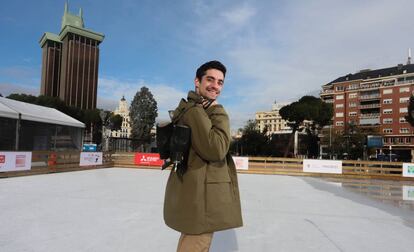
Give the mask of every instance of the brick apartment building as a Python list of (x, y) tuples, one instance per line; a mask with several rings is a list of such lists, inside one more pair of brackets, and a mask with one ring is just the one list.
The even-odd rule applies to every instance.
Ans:
[(408, 102), (411, 95), (414, 94), (414, 64), (411, 64), (409, 56), (407, 64), (388, 68), (373, 70), (362, 70), (358, 73), (346, 75), (338, 78), (322, 87), (323, 89), (320, 95), (325, 102), (333, 103), (334, 112), (333, 125), (333, 129), (337, 132), (346, 132), (346, 128), (348, 123), (352, 122), (360, 127), (374, 127), (378, 133), (383, 136), (383, 147), (380, 151), (386, 153), (391, 149), (393, 153), (406, 157), (414, 157), (414, 129), (406, 120)]

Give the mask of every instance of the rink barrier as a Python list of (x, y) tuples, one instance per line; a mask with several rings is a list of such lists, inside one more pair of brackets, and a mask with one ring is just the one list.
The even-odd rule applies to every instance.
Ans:
[[(303, 171), (303, 159), (270, 157), (249, 157), (249, 166), (248, 170), (238, 170), (239, 173), (252, 174), (275, 174), (280, 175), (303, 176), (340, 178), (344, 177), (351, 178), (383, 179), (394, 180), (409, 180), (414, 181), (414, 178), (402, 177), (402, 162), (356, 161), (358, 160), (342, 160), (342, 174), (307, 173)], [(0, 172), (0, 178), (61, 172), (86, 170), (115, 167), (123, 168), (160, 169), (158, 166), (140, 166), (135, 164), (134, 160), (135, 156), (135, 152), (103, 152), (103, 165), (85, 166), (79, 166), (80, 156), (80, 151), (64, 151), (60, 152), (44, 151), (32, 151), (32, 166), (31, 170), (25, 171)]]
[(49, 151), (32, 151), (32, 165), (30, 170), (22, 171), (14, 171), (0, 172), (0, 178), (21, 176), (42, 174), (63, 172), (76, 171), (96, 169), (103, 168), (113, 167), (114, 165), (112, 158), (113, 153), (107, 152), (103, 153), (103, 165), (80, 166), (80, 151), (63, 151), (59, 152)]
[[(414, 178), (402, 177), (402, 162), (387, 162), (373, 161), (343, 160), (342, 163), (342, 174), (311, 173), (303, 172), (303, 159), (291, 158), (267, 157), (249, 157), (249, 166), (248, 170), (238, 170), (239, 173), (252, 174), (269, 174), (301, 176), (323, 177), (340, 178), (344, 177), (349, 178), (384, 179), (395, 180), (414, 180)], [(134, 153), (123, 152), (118, 152), (113, 155), (114, 167), (132, 168), (153, 169), (160, 169), (159, 167), (143, 166), (138, 166), (134, 164)]]
[(380, 179), (403, 180), (414, 180), (413, 178), (402, 177), (402, 170), (403, 162), (390, 162), (370, 161), (348, 160), (342, 160), (342, 174), (311, 173), (303, 172), (303, 159), (287, 158), (263, 157), (249, 157), (249, 169), (245, 171), (240, 170), (239, 173), (271, 174), (307, 176), (326, 177), (338, 177), (359, 178)]

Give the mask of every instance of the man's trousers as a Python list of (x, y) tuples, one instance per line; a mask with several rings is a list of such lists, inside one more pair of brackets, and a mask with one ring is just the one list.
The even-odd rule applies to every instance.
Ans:
[(182, 233), (179, 240), (177, 250), (177, 252), (208, 252), (210, 247), (213, 235), (213, 233), (208, 233), (197, 235), (192, 235), (184, 234)]

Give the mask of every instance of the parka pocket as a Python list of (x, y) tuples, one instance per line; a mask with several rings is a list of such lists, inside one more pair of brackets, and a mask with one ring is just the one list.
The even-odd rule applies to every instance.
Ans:
[(233, 201), (233, 193), (231, 180), (229, 175), (226, 169), (217, 172), (208, 172), (206, 180), (206, 194), (207, 203), (206, 201), (208, 207), (215, 207), (220, 206), (216, 204), (222, 204), (229, 203)]
[(215, 169), (215, 171), (207, 171), (206, 179), (206, 183), (223, 183), (227, 182), (230, 183), (231, 181), (229, 174), (227, 170), (228, 169)]

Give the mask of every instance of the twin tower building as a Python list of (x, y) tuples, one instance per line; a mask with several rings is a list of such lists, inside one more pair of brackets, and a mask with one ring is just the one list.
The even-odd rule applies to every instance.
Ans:
[(56, 34), (45, 32), (40, 40), (40, 45), (42, 49), (42, 63), (41, 86), (40, 94), (54, 97), (58, 97), (62, 100), (69, 106), (74, 106), (83, 109), (95, 109), (97, 101), (98, 68), (99, 62), (99, 44), (104, 40), (104, 35), (85, 28), (81, 8), (78, 15), (74, 15), (68, 12), (68, 6), (66, 2), (62, 21), (60, 33)]

